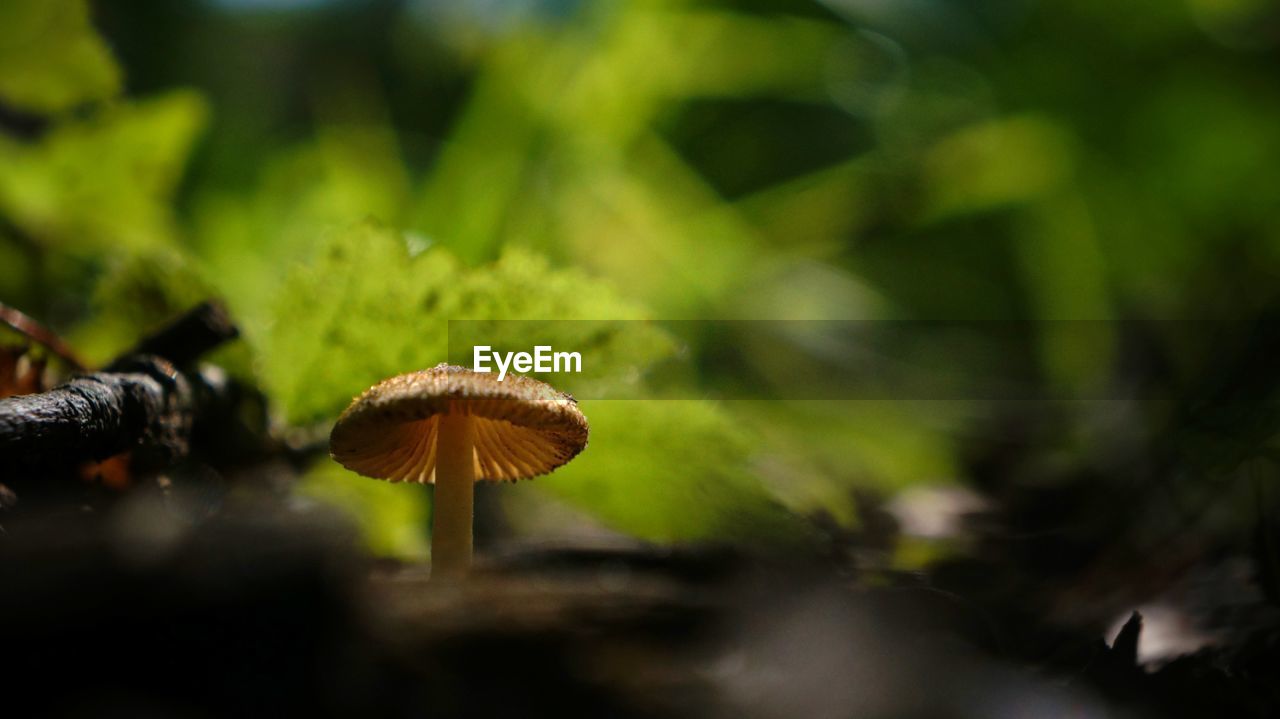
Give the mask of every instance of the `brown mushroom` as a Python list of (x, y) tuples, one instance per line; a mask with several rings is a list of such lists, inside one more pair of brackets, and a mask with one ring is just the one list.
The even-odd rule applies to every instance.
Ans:
[(518, 480), (546, 474), (574, 458), (587, 444), (588, 424), (573, 398), (537, 380), (509, 375), (501, 382), (493, 374), (442, 364), (434, 368), (396, 376), (374, 386), (355, 399), (338, 420), (330, 436), (330, 455), (342, 465), (364, 476), (396, 482), (435, 483), (431, 558), (434, 578), (465, 575), (471, 562), (474, 482), (481, 480)]

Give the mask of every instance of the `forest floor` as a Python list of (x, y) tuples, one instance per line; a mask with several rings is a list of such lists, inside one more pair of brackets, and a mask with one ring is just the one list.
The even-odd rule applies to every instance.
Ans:
[[(938, 586), (930, 576), (862, 576), (822, 560), (755, 556), (726, 547), (514, 546), (484, 555), (470, 579), (457, 583), (431, 582), (425, 566), (371, 560), (352, 552), (351, 537), (316, 519), (253, 514), (224, 516), (184, 529), (70, 514), (9, 527), (0, 548), (0, 629), (5, 706), (45, 716), (458, 716), (765, 717), (1270, 716), (1279, 705), (1273, 680), (1278, 651), (1275, 642), (1201, 652), (1154, 669), (1135, 663), (1141, 623), (1135, 618), (1109, 646), (1100, 635), (1004, 614)], [(1030, 637), (1052, 637), (1054, 652), (1035, 654), (1047, 644)]]

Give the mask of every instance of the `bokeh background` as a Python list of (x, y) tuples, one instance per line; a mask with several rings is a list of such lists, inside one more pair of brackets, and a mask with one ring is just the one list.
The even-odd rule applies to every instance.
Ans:
[[(705, 541), (876, 549), (885, 568), (909, 571), (968, 554), (1010, 569), (999, 589), (1052, 586), (1054, 611), (1121, 610), (1163, 589), (1180, 568), (1230, 548), (1249, 556), (1258, 522), (1274, 504), (1272, 349), (1256, 332), (1269, 319), (1280, 265), (1280, 72), (1280, 11), (1266, 0), (984, 1), (768, 0), (136, 0), (9, 0), (0, 6), (0, 298), (46, 322), (98, 364), (199, 301), (221, 298), (243, 329), (243, 340), (210, 358), (259, 393), (259, 429), (301, 451), (317, 445), (352, 396), (381, 378), (446, 360), (449, 320), (642, 320), (594, 338), (598, 376), (640, 397), (657, 367), (673, 396), (648, 400), (583, 399), (593, 429), (590, 450), (550, 478), (482, 492), (490, 543), (506, 539)], [(816, 398), (788, 391), (796, 376), (869, 362), (837, 323), (783, 323), (758, 347), (714, 323), (663, 328), (674, 320), (1004, 321), (1017, 323), (1014, 350), (1025, 397)], [(373, 553), (408, 560), (428, 557), (429, 491), (357, 479), (320, 454), (291, 466), (295, 507), (332, 506), (358, 526)], [(956, 517), (992, 507), (1005, 513), (997, 532), (965, 535)]]

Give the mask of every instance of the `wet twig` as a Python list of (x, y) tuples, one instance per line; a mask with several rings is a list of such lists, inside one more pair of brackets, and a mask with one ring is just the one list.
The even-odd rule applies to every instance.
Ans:
[(106, 370), (81, 376), (47, 392), (0, 399), (0, 474), (30, 475), (59, 472), (83, 462), (100, 460), (125, 451), (132, 451), (136, 465), (163, 467), (187, 456), (192, 428), (209, 398), (209, 388), (200, 377), (180, 369), (237, 334), (225, 312), (215, 304), (203, 304), (138, 344), (134, 350), (113, 362)]

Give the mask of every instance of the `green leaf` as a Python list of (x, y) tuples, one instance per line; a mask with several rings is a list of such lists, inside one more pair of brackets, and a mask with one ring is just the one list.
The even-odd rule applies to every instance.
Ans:
[(581, 402), (581, 408), (592, 426), (589, 446), (581, 455), (549, 476), (533, 480), (547, 492), (590, 513), (622, 532), (653, 541), (729, 539), (795, 542), (806, 537), (802, 523), (776, 500), (751, 469), (757, 444), (739, 423), (713, 403), (697, 400), (606, 400)]
[(259, 367), (264, 387), (291, 423), (305, 424), (334, 418), (354, 395), (387, 376), (435, 365), (445, 357), (446, 326), (437, 320), (423, 302), (430, 291), (447, 291), (459, 271), (456, 261), (442, 253), (429, 253), (411, 259), (405, 241), (386, 227), (370, 222), (333, 234), (313, 263), (296, 269), (282, 282), (269, 325), (249, 328), (250, 338), (258, 348)]
[(174, 92), (156, 99), (106, 108), (87, 118), (59, 125), (35, 145), (26, 145), (0, 136), (0, 208), (0, 212), (38, 242), (55, 248), (90, 251), (151, 247), (172, 241), (175, 230), (170, 203), (194, 138), (204, 122), (205, 105), (200, 96), (189, 92)]
[[(357, 393), (387, 377), (436, 365), (448, 359), (448, 319), (511, 320), (543, 320), (640, 319), (640, 309), (579, 272), (552, 268), (544, 259), (520, 250), (509, 250), (498, 262), (470, 270), (442, 248), (421, 249), (422, 238), (399, 233), (374, 222), (367, 222), (332, 234), (313, 263), (290, 272), (281, 285), (269, 320), (246, 328), (257, 349), (263, 385), (289, 422), (306, 424), (333, 419)], [(670, 338), (656, 328), (636, 322), (631, 330), (596, 339), (597, 376), (625, 377), (672, 349)], [(548, 341), (568, 348), (586, 325), (558, 322), (544, 324), (553, 331)]]
[(357, 526), (363, 536), (369, 551), (378, 556), (393, 557), (405, 560), (422, 560), (429, 556), (428, 530), (430, 511), (430, 489), (416, 485), (393, 484), (361, 477), (332, 462), (321, 462), (314, 466), (300, 481), (296, 491), (300, 496), (316, 500), (348, 516)]
[[(316, 261), (291, 273), (282, 284), (271, 322), (260, 327), (255, 338), (263, 385), (291, 423), (309, 423), (334, 418), (356, 393), (389, 376), (434, 365), (446, 356), (447, 319), (641, 318), (640, 310), (579, 273), (552, 268), (545, 260), (522, 251), (510, 251), (492, 265), (469, 270), (440, 248), (417, 252), (414, 240), (371, 221), (332, 234)], [(593, 426), (590, 450), (537, 485), (635, 536), (661, 541), (721, 538), (766, 538), (771, 541), (792, 541), (804, 535), (797, 520), (775, 501), (750, 468), (752, 441), (716, 406), (703, 401), (588, 401), (582, 404)], [(633, 323), (645, 332), (615, 337), (619, 351), (600, 353), (622, 375), (642, 364), (670, 345), (669, 337), (643, 323)], [(366, 527), (385, 526), (368, 515), (382, 510), (355, 509)], [(371, 482), (350, 476), (363, 492)], [(390, 538), (375, 541), (390, 547)], [(551, 325), (578, 326), (571, 321)]]
[(773, 492), (795, 510), (804, 513), (834, 507), (849, 499), (854, 487), (871, 487), (888, 495), (919, 484), (946, 481), (957, 476), (950, 437), (971, 410), (965, 401), (930, 400), (926, 401), (854, 400), (821, 400), (771, 401), (754, 400), (733, 403), (738, 415), (764, 439), (764, 445), (779, 469), (786, 468), (772, 484)]
[(34, 112), (49, 113), (61, 111), (87, 101), (99, 100), (113, 96), (121, 89), (121, 73), (104, 41), (92, 28), (86, 3), (82, 0), (7, 0), (0, 4), (0, 99), (15, 107)]
[(409, 184), (390, 126), (373, 121), (320, 127), (314, 139), (275, 152), (264, 159), (257, 184), (251, 188), (217, 188), (197, 194), (194, 203), (193, 247), (240, 319), (250, 323), (269, 323), (273, 296), (289, 270), (316, 251), (322, 237), (334, 227), (343, 227), (363, 217), (376, 217), (395, 224)]
[(1072, 141), (1068, 132), (1056, 121), (1043, 116), (1025, 115), (998, 119), (962, 129), (939, 141), (931, 150), (925, 161), (924, 174), (930, 197), (929, 219), (937, 219), (951, 215), (999, 209), (1039, 199), (1060, 189), (1072, 179), (1074, 157)]
[(93, 364), (104, 363), (131, 347), (144, 336), (156, 330), (199, 303), (216, 298), (217, 293), (185, 255), (173, 248), (159, 248), (150, 251), (120, 254), (110, 260), (94, 288), (90, 316), (74, 329), (68, 340)]

